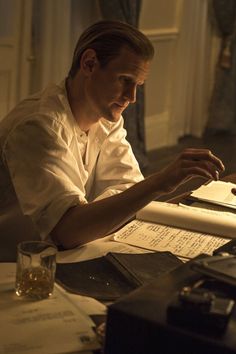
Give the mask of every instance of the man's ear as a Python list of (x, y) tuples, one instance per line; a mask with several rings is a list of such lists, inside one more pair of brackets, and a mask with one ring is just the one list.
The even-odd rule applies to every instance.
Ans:
[(98, 62), (97, 58), (96, 53), (93, 49), (88, 49), (86, 50), (85, 50), (81, 57), (80, 66), (81, 71), (88, 75), (92, 73), (95, 67), (97, 66)]

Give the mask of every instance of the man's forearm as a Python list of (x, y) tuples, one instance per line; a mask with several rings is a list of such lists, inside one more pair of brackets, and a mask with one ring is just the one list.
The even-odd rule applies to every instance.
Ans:
[(86, 204), (80, 205), (72, 208), (67, 211), (53, 230), (51, 234), (54, 241), (62, 245), (66, 248), (71, 248), (91, 241), (104, 236), (112, 232), (134, 216), (136, 212), (159, 195), (156, 191), (157, 177), (153, 175), (142, 181), (136, 184), (127, 190), (116, 195)]

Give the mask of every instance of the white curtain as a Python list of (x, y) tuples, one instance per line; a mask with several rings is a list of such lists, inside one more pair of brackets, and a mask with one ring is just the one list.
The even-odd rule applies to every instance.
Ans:
[(33, 0), (33, 14), (32, 43), (34, 58), (34, 62), (32, 66), (31, 81), (31, 93), (39, 90), (45, 87), (48, 83), (55, 82), (60, 82), (67, 74), (71, 64), (73, 52), (76, 42), (81, 33), (86, 27), (99, 18), (96, 2), (93, 0)]
[(204, 131), (207, 119), (209, 99), (209, 85), (210, 81), (209, 74), (209, 69), (211, 57), (210, 54), (210, 28), (208, 16), (208, 0), (184, 0), (183, 3), (178, 48), (178, 52), (176, 60), (176, 68), (180, 68), (176, 73), (174, 90), (175, 94), (173, 106), (171, 125), (171, 141), (177, 141), (179, 137), (190, 134), (197, 137), (201, 137)]

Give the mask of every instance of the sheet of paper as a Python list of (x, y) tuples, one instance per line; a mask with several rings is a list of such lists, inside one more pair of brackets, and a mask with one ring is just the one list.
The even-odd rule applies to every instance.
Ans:
[(100, 347), (95, 334), (91, 326), (92, 324), (91, 320), (74, 305), (67, 296), (65, 292), (61, 292), (57, 286), (51, 298), (39, 301), (34, 301), (17, 297), (14, 291), (15, 268), (15, 264), (7, 263), (0, 263), (0, 306), (1, 316), (0, 321), (1, 325), (0, 338), (0, 353), (9, 354), (19, 353), (42, 354), (46, 353), (49, 354), (72, 353), (76, 352), (80, 353), (89, 352)]
[(236, 184), (230, 183), (231, 182), (217, 181), (211, 181), (211, 182), (205, 185), (200, 186), (200, 187), (191, 193), (191, 197), (193, 197), (201, 200), (210, 202), (236, 209), (236, 196), (231, 192), (232, 188), (236, 188)]
[(146, 253), (149, 251), (135, 247), (114, 242), (112, 235), (96, 240), (79, 247), (69, 250), (58, 252), (57, 257), (57, 263), (70, 263), (83, 261), (100, 257), (105, 255), (109, 252), (126, 253)]
[[(77, 306), (78, 306), (79, 310), (83, 312), (87, 315), (89, 316), (98, 315), (106, 315), (107, 311), (107, 307), (102, 303), (93, 298), (84, 296), (81, 296), (77, 294), (73, 294), (68, 292), (66, 294), (69, 299)], [(62, 291), (66, 291), (61, 287), (60, 287)]]
[(136, 220), (134, 220), (116, 233), (114, 237), (115, 241), (121, 242), (155, 251), (169, 251), (180, 257), (192, 258), (201, 253), (205, 253), (211, 255), (214, 250), (229, 241), (229, 239), (209, 235), (196, 232), (193, 232), (177, 228), (163, 225)]
[(168, 203), (153, 201), (146, 206), (142, 209), (136, 215), (137, 219), (176, 227), (199, 232), (230, 238), (236, 238), (236, 218), (222, 213), (220, 211), (213, 213), (205, 212), (198, 208), (186, 208), (180, 205)]

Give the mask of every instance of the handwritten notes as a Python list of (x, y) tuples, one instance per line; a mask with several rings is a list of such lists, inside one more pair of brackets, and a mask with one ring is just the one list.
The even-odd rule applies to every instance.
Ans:
[(213, 250), (225, 244), (229, 239), (219, 237), (210, 235), (163, 225), (136, 220), (134, 220), (116, 233), (115, 232), (114, 240), (120, 242), (155, 251), (169, 251), (180, 257), (193, 258), (201, 253), (212, 254)]

